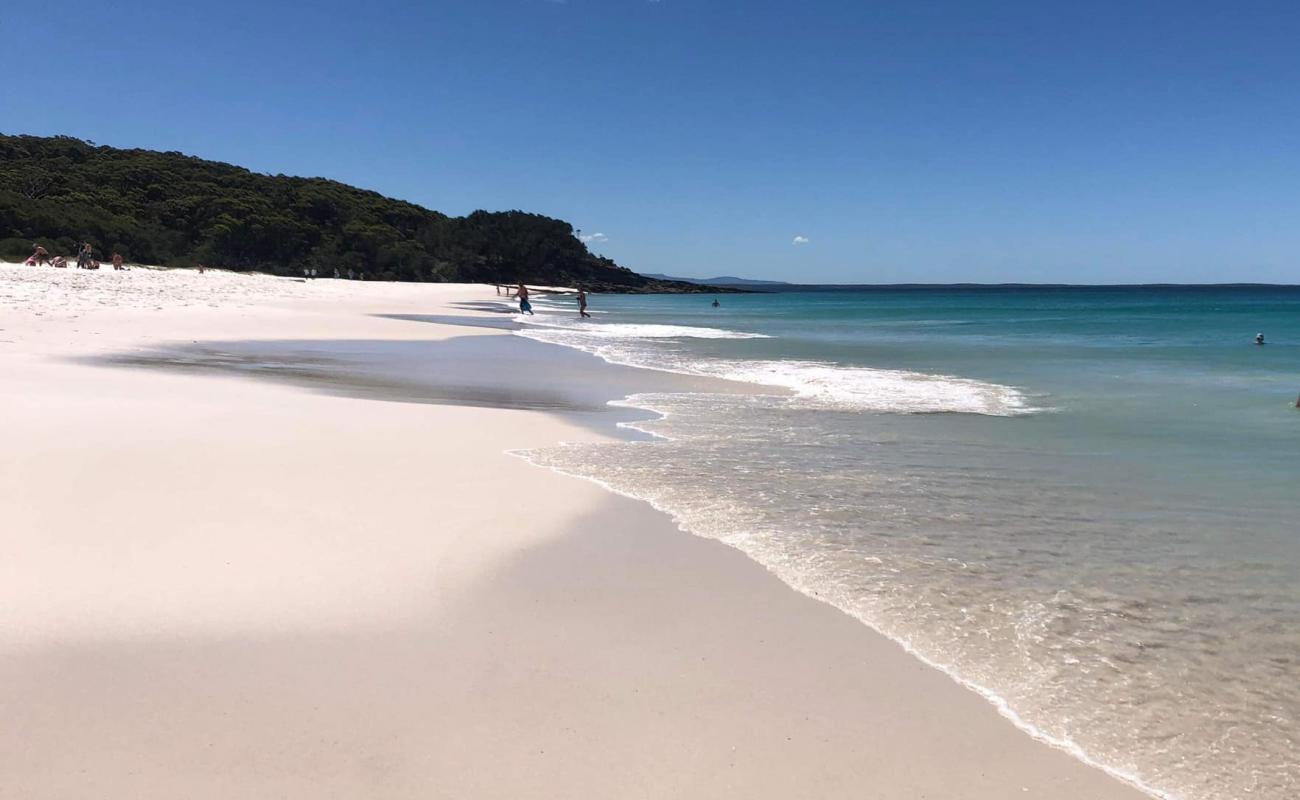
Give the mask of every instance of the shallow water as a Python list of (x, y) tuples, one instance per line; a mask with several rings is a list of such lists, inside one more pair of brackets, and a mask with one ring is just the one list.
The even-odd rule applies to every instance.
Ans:
[[(726, 382), (665, 373), (648, 380), (645, 370), (609, 367), (590, 355), (497, 336), (463, 336), (437, 340), (241, 340), (193, 342), (84, 358), (91, 364), (192, 372), (239, 378), (273, 381), (329, 394), (391, 402), (463, 405), (565, 413), (576, 421), (606, 429), (615, 421), (645, 418), (646, 414), (610, 407), (609, 397), (651, 385), (661, 391), (737, 391), (744, 388)], [(499, 327), (477, 317), (404, 315), (398, 319), (470, 328)], [(506, 320), (511, 331), (519, 326)]]
[[(592, 298), (596, 319), (581, 323), (563, 300), (541, 300), (523, 335), (592, 352), (612, 362), (696, 375), (743, 378), (774, 389), (735, 395), (671, 392), (633, 396), (627, 402), (665, 415), (639, 426), (661, 438), (652, 441), (557, 447), (528, 454), (536, 462), (599, 480), (670, 511), (691, 531), (736, 545), (794, 585), (859, 617), (988, 695), (1024, 727), (1157, 792), (1190, 800), (1297, 797), (1300, 789), (1300, 506), (1296, 490), (1300, 430), (1300, 288), (982, 289), (971, 288), (729, 296), (714, 310), (706, 297)], [(1251, 344), (1261, 330), (1270, 344)]]

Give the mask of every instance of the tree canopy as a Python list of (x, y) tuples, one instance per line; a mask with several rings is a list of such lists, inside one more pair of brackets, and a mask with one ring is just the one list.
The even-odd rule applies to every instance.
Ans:
[(590, 252), (568, 222), (522, 211), (476, 212), (458, 218), (327, 179), (258, 174), (239, 167), (171, 152), (111, 148), (69, 137), (0, 136), (0, 258), (24, 259), (38, 243), (52, 253), (75, 253), (79, 242), (89, 241), (99, 253), (119, 252), (127, 261), (168, 266), (207, 266), (294, 276), (311, 267), (324, 274), (355, 272), (374, 279), (412, 281), (515, 282), (584, 286), (597, 291), (697, 291), (701, 288), (644, 277)]

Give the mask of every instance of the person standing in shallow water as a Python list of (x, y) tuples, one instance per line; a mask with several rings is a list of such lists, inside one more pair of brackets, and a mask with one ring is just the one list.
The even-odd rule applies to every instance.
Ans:
[(578, 291), (577, 298), (580, 316), (582, 318), (590, 318), (591, 316), (587, 311), (587, 295), (584, 289), (580, 287)]
[(523, 283), (519, 283), (515, 297), (519, 300), (520, 313), (526, 313), (530, 315), (534, 315), (529, 298), (529, 292), (527, 288)]

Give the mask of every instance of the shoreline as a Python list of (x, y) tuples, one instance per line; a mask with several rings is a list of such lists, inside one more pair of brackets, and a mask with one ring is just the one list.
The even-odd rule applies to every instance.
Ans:
[[(1067, 755), (1082, 765), (1100, 772), (1147, 797), (1157, 800), (1177, 800), (1177, 796), (1148, 785), (1132, 775), (1096, 760), (1076, 744), (1056, 739), (1022, 718), (1001, 695), (963, 676), (953, 668), (930, 659), (906, 641), (890, 635), (868, 620), (841, 608), (818, 591), (787, 580), (776, 571), (739, 547), (690, 529), (680, 515), (648, 498), (619, 489), (599, 478), (532, 461), (527, 450), (507, 451), (536, 467), (595, 484), (611, 494), (650, 506), (654, 511), (669, 518), (678, 531), (694, 538), (722, 545), (742, 555), (746, 560), (768, 572), (785, 587), (803, 597), (825, 606), (864, 627), (872, 634), (897, 647), (907, 655), (983, 700), (1016, 729), (1034, 741)], [(619, 426), (638, 430), (633, 422), (620, 422)], [(647, 407), (628, 404), (632, 408), (652, 410)], [(659, 438), (661, 434), (645, 432), (647, 436)]]
[[(595, 484), (610, 493), (649, 506), (672, 521), (677, 530), (694, 538), (721, 544), (735, 551), (776, 578), (784, 586), (802, 596), (826, 606), (865, 627), (873, 634), (897, 646), (908, 655), (984, 700), (1017, 729), (1035, 741), (1064, 753), (1086, 766), (1099, 771), (1146, 796), (1158, 800), (1178, 800), (1178, 796), (1149, 785), (1134, 775), (1094, 759), (1080, 745), (1053, 737), (1019, 715), (1005, 698), (996, 692), (962, 675), (954, 668), (931, 659), (907, 641), (890, 634), (866, 618), (841, 607), (818, 591), (788, 578), (739, 546), (691, 529), (682, 515), (650, 498), (617, 488), (605, 479), (534, 461), (529, 450), (507, 451), (536, 467)], [(655, 439), (672, 440), (664, 434), (638, 427), (649, 418), (644, 418), (617, 422), (617, 428), (633, 431), (645, 438), (637, 440), (651, 444)], [(642, 411), (663, 418), (668, 414), (648, 404), (637, 404), (634, 394), (610, 401), (610, 405)], [(627, 366), (615, 361), (605, 361), (612, 366)]]
[[(0, 325), (17, 386), (0, 394), (6, 416), (37, 426), (19, 439), (9, 482), (36, 477), (35, 497), (6, 497), (5, 512), (24, 534), (12, 578), (43, 579), (9, 594), (4, 681), (0, 703), (24, 723), (0, 738), (0, 752), (23, 753), (36, 768), (0, 764), (0, 786), (21, 786), (24, 798), (76, 793), (79, 767), (132, 796), (222, 796), (277, 791), (293, 796), (571, 796), (578, 787), (631, 796), (838, 796), (872, 790), (882, 797), (952, 796), (1137, 797), (1138, 791), (1013, 727), (987, 702), (860, 621), (806, 595), (728, 544), (680, 534), (667, 513), (506, 454), (570, 439), (604, 441), (611, 437), (550, 412), (493, 406), (405, 404), (314, 392), (248, 377), (213, 382), (202, 376), (51, 362), (85, 347), (93, 309)], [(448, 314), (475, 313), (446, 306), (483, 288), (384, 286), (335, 298), (323, 280), (233, 311), (178, 306), (105, 312), (121, 326), (103, 352), (160, 345), (159, 329), (200, 337), (241, 320), (251, 334), (335, 335), (338, 328), (421, 341), (471, 335), (524, 342), (519, 336), (359, 316), (357, 307), (437, 305)], [(108, 471), (129, 466), (164, 485), (53, 484), (88, 460)], [(127, 538), (126, 557), (90, 531), (96, 509), (136, 514)], [(230, 597), (230, 576), (214, 566), (214, 539), (251, 569)], [(178, 549), (168, 525), (192, 523), (197, 510), (218, 520)], [(149, 584), (143, 588), (95, 584), (107, 566)], [(137, 701), (121, 705), (104, 693), (80, 694), (106, 678)], [(261, 758), (244, 739), (255, 721), (270, 729)], [(422, 503), (425, 470), (436, 471), (436, 514)], [(59, 568), (88, 549), (97, 562), (68, 577)], [(256, 536), (240, 534), (251, 502), (264, 514)], [(341, 474), (351, 482), (341, 497), (313, 488)], [(86, 509), (49, 509), (71, 491)], [(149, 733), (158, 721), (177, 736), (172, 744)], [(76, 548), (42, 552), (51, 534)], [(154, 761), (147, 785), (129, 768)], [(252, 470), (233, 481), (211, 465)], [(159, 612), (160, 594), (183, 606)], [(205, 480), (184, 479), (185, 466)]]

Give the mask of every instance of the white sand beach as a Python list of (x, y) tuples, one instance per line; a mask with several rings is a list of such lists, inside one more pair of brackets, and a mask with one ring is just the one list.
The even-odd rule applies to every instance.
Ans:
[(497, 330), (394, 318), (422, 314), (495, 316), (454, 304), (496, 300), (491, 286), (296, 280), (216, 271), (68, 271), (4, 264), (0, 269), (0, 713), (0, 798), (385, 798), (764, 797), (1100, 800), (1143, 797), (1140, 792), (1017, 729), (990, 704), (843, 613), (794, 591), (735, 550), (685, 533), (649, 506), (525, 462), (506, 451), (615, 435), (556, 413), (525, 408), (393, 401), (312, 391), (276, 380), (97, 364), (95, 358), (177, 344), (247, 340), (435, 340), (490, 336), (503, 349), (536, 344)]

